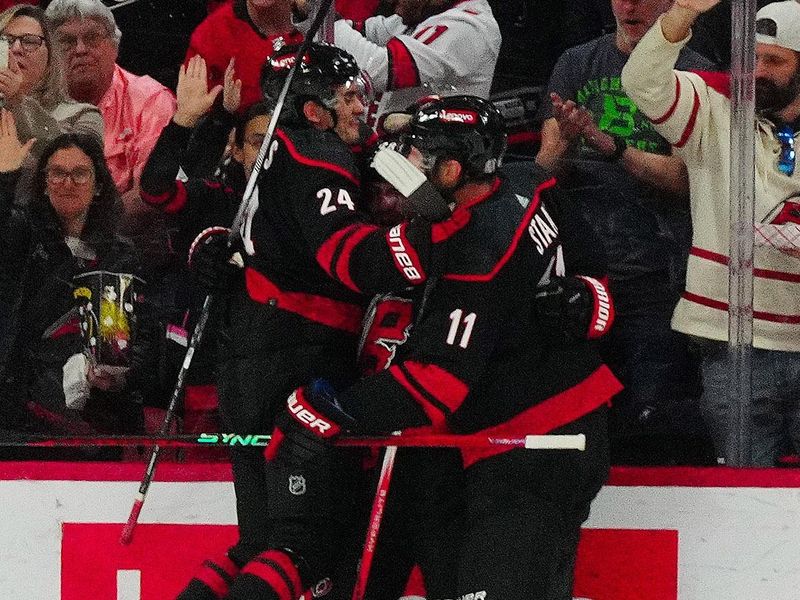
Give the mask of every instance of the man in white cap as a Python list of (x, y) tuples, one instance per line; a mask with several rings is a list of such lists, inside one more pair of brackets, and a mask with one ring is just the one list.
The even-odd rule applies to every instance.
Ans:
[[(688, 42), (694, 20), (721, 0), (677, 0), (635, 47), (622, 73), (622, 85), (631, 99), (652, 121), (657, 131), (673, 144), (675, 153), (683, 158), (689, 172), (693, 237), (688, 266), (686, 289), (673, 314), (672, 328), (697, 337), (703, 346), (703, 393), (701, 407), (720, 457), (725, 447), (733, 412), (727, 401), (728, 275), (730, 179), (730, 102), (726, 83), (673, 68), (679, 52)], [(753, 342), (752, 466), (772, 466), (787, 449), (800, 450), (800, 261), (758, 235), (754, 267)], [(800, 223), (800, 169), (795, 169), (795, 147), (800, 127), (800, 3), (791, 0), (767, 4), (757, 13), (756, 77), (755, 219), (767, 233), (772, 225)]]

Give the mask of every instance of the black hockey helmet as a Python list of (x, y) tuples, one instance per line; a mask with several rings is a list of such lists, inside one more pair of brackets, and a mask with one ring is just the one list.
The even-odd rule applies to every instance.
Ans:
[(432, 168), (437, 159), (450, 158), (460, 161), (470, 177), (479, 177), (494, 173), (501, 164), (507, 147), (507, 138), (502, 116), (490, 101), (474, 96), (460, 95), (440, 98), (434, 97), (421, 100), (411, 110), (411, 120), (403, 141), (421, 150)]
[[(358, 86), (360, 93), (365, 93), (366, 83), (354, 57), (340, 48), (328, 44), (312, 43), (302, 57), (294, 75), (280, 116), (278, 121), (303, 123), (302, 106), (307, 100), (314, 100), (332, 111), (336, 100), (336, 87), (340, 85), (349, 85)], [(287, 77), (295, 62), (299, 46), (294, 44), (283, 48), (267, 59), (262, 68), (260, 81), (262, 92), (266, 101), (276, 103)]]

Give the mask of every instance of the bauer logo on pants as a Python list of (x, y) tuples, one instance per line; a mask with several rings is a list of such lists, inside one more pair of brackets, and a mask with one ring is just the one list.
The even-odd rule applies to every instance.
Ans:
[(306, 490), (306, 482), (305, 478), (301, 475), (290, 475), (289, 480), (288, 487), (291, 494), (296, 495), (301, 495), (305, 494)]

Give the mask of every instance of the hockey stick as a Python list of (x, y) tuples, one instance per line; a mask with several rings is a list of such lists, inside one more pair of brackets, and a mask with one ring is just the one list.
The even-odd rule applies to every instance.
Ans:
[[(271, 144), (280, 114), (296, 70), (331, 8), (333, 0), (321, 0), (320, 8), (295, 57), (295, 62), (291, 67), (277, 100), (265, 136), (258, 153), (244, 193), (231, 228), (229, 241), (232, 243), (241, 228), (243, 219), (253, 199), (257, 181), (264, 165), (268, 150)], [(161, 436), (166, 434), (177, 410), (178, 400), (182, 392), (185, 378), (192, 361), (195, 350), (201, 341), (209, 316), (213, 298), (209, 295), (205, 299), (176, 381), (164, 421), (160, 430)], [(123, 529), (120, 540), (123, 545), (130, 543), (140, 513), (154, 474), (161, 447), (154, 445), (146, 470), (142, 479), (127, 522)]]
[(368, 581), (374, 556), (383, 515), (387, 499), (398, 446), (392, 445), (386, 448), (375, 496), (372, 507), (360, 563), (357, 568), (356, 582), (353, 591), (352, 600), (364, 600)]
[[(344, 436), (336, 439), (333, 444), (338, 447), (366, 447), (371, 448), (396, 447), (450, 447), (464, 449), (476, 449), (502, 446), (509, 448), (536, 450), (585, 450), (585, 434), (563, 435), (526, 435), (519, 437), (494, 437), (476, 434), (465, 435), (445, 434), (412, 434), (396, 436)], [(3, 432), (6, 437), (0, 437), (0, 447), (42, 447), (57, 448), (80, 447), (133, 447), (154, 444), (164, 448), (229, 447), (241, 446), (264, 447), (270, 443), (271, 435), (242, 435), (230, 433), (215, 433), (185, 434), (159, 437), (149, 436), (110, 436), (92, 435), (61, 437), (51, 437), (35, 435), (13, 435)]]

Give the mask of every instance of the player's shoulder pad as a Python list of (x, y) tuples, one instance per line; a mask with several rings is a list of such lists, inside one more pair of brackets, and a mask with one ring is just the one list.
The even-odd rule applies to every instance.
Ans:
[[(495, 191), (489, 198), (463, 210), (470, 211), (468, 225), (456, 231), (448, 241), (447, 255), (448, 273), (444, 278), (475, 281), (487, 281), (493, 279), (520, 249), (529, 245), (532, 241), (542, 257), (558, 244), (558, 228), (541, 201), (541, 196), (555, 184), (555, 180), (547, 177), (541, 172), (519, 170), (509, 174), (504, 168)], [(531, 223), (537, 224), (531, 232)]]
[(320, 131), (312, 128), (298, 129), (278, 128), (275, 132), (275, 136), (285, 148), (292, 160), (309, 169), (322, 169), (338, 174), (348, 179), (356, 186), (360, 185), (360, 177), (354, 156), (350, 148), (334, 133), (330, 131)]

